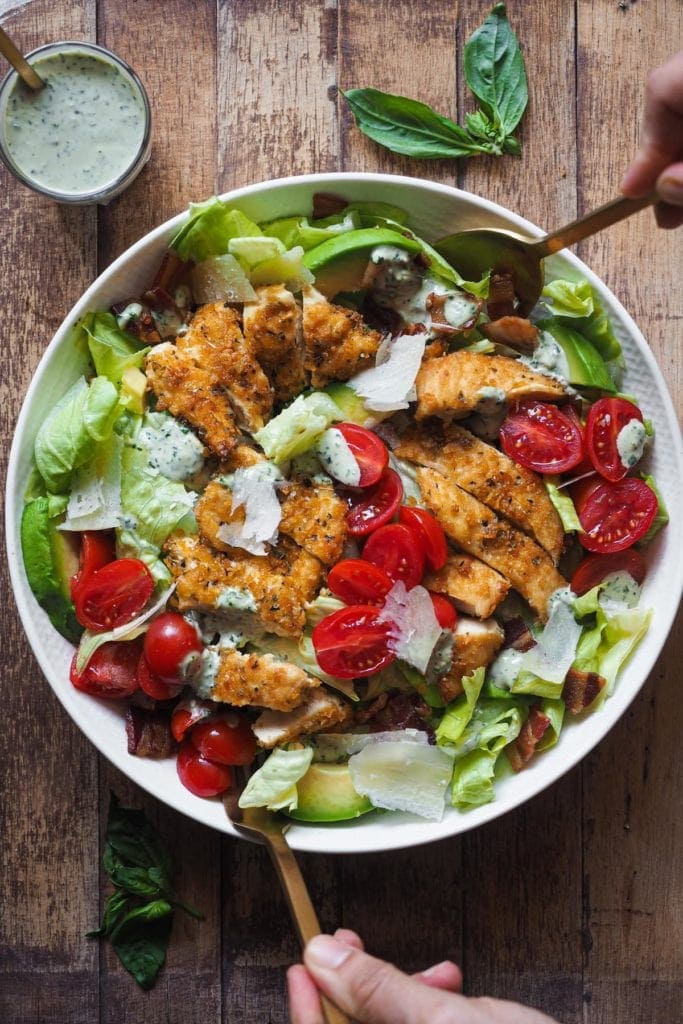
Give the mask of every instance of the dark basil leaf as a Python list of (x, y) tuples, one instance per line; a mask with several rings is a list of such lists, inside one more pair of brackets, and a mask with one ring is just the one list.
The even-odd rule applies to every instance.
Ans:
[(143, 811), (121, 807), (114, 793), (111, 793), (106, 839), (123, 862), (130, 866), (147, 867), (155, 866), (161, 869), (169, 877), (171, 873), (171, 864), (167, 850), (148, 821)]
[(489, 144), (472, 139), (464, 129), (449, 119), (438, 114), (425, 104), (409, 98), (385, 93), (375, 89), (361, 88), (343, 93), (352, 111), (359, 129), (376, 142), (397, 153), (424, 159), (451, 158), (492, 151)]
[(173, 921), (173, 909), (170, 904), (162, 900), (158, 900), (131, 911), (116, 928), (111, 937), (112, 946), (123, 965), (144, 989), (151, 988), (165, 960)]
[(130, 908), (131, 904), (128, 894), (118, 891), (116, 891), (109, 896), (105, 904), (101, 926), (97, 929), (86, 933), (86, 937), (101, 937), (109, 935), (119, 925)]
[(519, 156), (521, 153), (521, 146), (517, 139), (512, 136), (508, 136), (504, 141), (502, 147), (504, 152)]
[(119, 864), (109, 875), (114, 885), (131, 895), (145, 897), (156, 897), (170, 894), (165, 887), (160, 888), (158, 882), (151, 877), (151, 870), (136, 867), (128, 868)]
[(467, 84), (480, 103), (486, 115), (499, 129), (499, 141), (513, 132), (522, 117), (528, 101), (527, 81), (523, 59), (516, 36), (507, 19), (505, 3), (498, 3), (483, 23), (472, 35), (464, 46), (464, 70)]

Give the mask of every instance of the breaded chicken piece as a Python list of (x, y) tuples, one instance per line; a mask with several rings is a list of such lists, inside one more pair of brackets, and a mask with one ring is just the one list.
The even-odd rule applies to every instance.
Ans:
[(516, 350), (522, 353), (529, 354), (535, 350), (538, 344), (539, 334), (539, 329), (528, 320), (517, 316), (504, 316), (494, 321), (480, 325), (479, 329), (489, 340)]
[(422, 584), (430, 590), (448, 595), (459, 611), (484, 619), (490, 617), (507, 595), (510, 585), (508, 581), (496, 571), (478, 559), (466, 554), (451, 553), (443, 569), (427, 573)]
[(380, 334), (366, 325), (361, 315), (357, 312), (331, 303), (314, 288), (309, 286), (303, 290), (303, 329), (305, 348), (305, 368), (310, 373), (312, 387), (321, 388), (333, 380), (346, 381), (360, 371), (374, 364), (374, 357), (380, 342)]
[(508, 519), (536, 540), (550, 555), (554, 563), (558, 562), (564, 542), (564, 531), (558, 514), (551, 502), (541, 477), (537, 474), (519, 465), (502, 452), (455, 423), (444, 428), (438, 423), (434, 429), (412, 427), (402, 438), (396, 454), (401, 457), (439, 471), (459, 486)]
[(293, 664), (279, 660), (271, 654), (244, 653), (234, 649), (222, 649), (216, 679), (210, 695), (213, 700), (223, 702), (237, 707), (252, 706), (274, 709), (280, 712), (287, 712), (301, 704), (321, 682)]
[(205, 368), (198, 366), (188, 354), (180, 351), (172, 343), (164, 343), (154, 347), (146, 357), (145, 371), (148, 379), (148, 386), (157, 397), (157, 410), (168, 410), (173, 416), (181, 418), (192, 426), (201, 440), (221, 459), (227, 459), (238, 442), (239, 434), (233, 418), (231, 406), (222, 390), (216, 387), (215, 379)]
[(280, 532), (291, 538), (306, 551), (317, 558), (326, 566), (330, 566), (340, 560), (347, 535), (347, 521), (348, 506), (335, 492), (332, 484), (296, 479), (284, 485), (279, 492), (282, 498), (282, 519), (279, 528)]
[(230, 614), (230, 606), (225, 599), (226, 587), (246, 591), (253, 597), (254, 610), (239, 613), (253, 618), (252, 624), (272, 633), (289, 637), (298, 637), (302, 634), (306, 620), (304, 605), (315, 597), (322, 578), (323, 568), (320, 562), (285, 537), (265, 556), (256, 556), (235, 547), (228, 555), (216, 551), (201, 538), (193, 536), (172, 535), (166, 543), (164, 559), (177, 585), (172, 599), (180, 611), (194, 610)]
[(452, 662), (448, 672), (438, 680), (437, 686), (442, 699), (447, 702), (452, 700), (463, 692), (462, 678), (469, 675), (480, 667), (489, 665), (502, 645), (504, 638), (504, 631), (494, 619), (478, 620), (464, 617), (460, 617), (454, 632), (454, 641)]
[(531, 370), (514, 358), (472, 352), (461, 350), (423, 363), (416, 378), (417, 400), (416, 419), (421, 420), (433, 415), (447, 422), (464, 417), (475, 411), (487, 394), (482, 389), (499, 389), (508, 401), (530, 398), (557, 401), (566, 396), (565, 388), (558, 380)]
[(568, 584), (557, 570), (547, 553), (529, 537), (496, 516), (487, 506), (433, 469), (420, 468), (417, 472), (417, 479), (426, 505), (438, 519), (447, 535), (466, 552), (480, 559), (503, 575), (528, 602), (544, 622), (547, 617), (547, 604), (552, 592)]
[(240, 468), (247, 468), (262, 462), (266, 461), (265, 455), (260, 451), (252, 446), (242, 435), (235, 447), (221, 464), (219, 468), (220, 473), (224, 475), (235, 471)]
[(334, 726), (336, 731), (341, 731), (352, 723), (352, 714), (350, 706), (339, 697), (320, 687), (307, 695), (304, 703), (287, 713), (276, 711), (267, 711), (261, 714), (252, 728), (260, 746), (269, 748), (289, 742), (302, 736), (311, 735)]
[(297, 396), (305, 388), (304, 352), (302, 318), (302, 310), (294, 295), (280, 284), (256, 288), (258, 301), (245, 304), (243, 310), (243, 327), (245, 339), (271, 384), (277, 401), (286, 402)]
[[(327, 566), (339, 560), (347, 534), (346, 522), (347, 506), (336, 494), (331, 484), (292, 480), (286, 483), (278, 491), (282, 512), (279, 533), (294, 540), (300, 547)], [(230, 554), (236, 549), (220, 537), (221, 526), (228, 523), (243, 524), (245, 512), (243, 506), (233, 511), (231, 490), (217, 480), (213, 480), (207, 486), (195, 509), (195, 513), (201, 534), (216, 549)]]

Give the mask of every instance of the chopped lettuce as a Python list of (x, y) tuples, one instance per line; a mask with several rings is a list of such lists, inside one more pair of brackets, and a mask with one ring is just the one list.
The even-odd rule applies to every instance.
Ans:
[(116, 529), (116, 558), (137, 558), (144, 562), (148, 568), (156, 584), (164, 585), (169, 583), (173, 577), (161, 558), (161, 548), (144, 540), (134, 530), (125, 529)]
[(541, 752), (550, 748), (556, 744), (559, 738), (563, 723), (565, 711), (565, 705), (563, 700), (559, 699), (554, 700), (546, 699), (541, 701), (538, 706), (540, 711), (548, 718), (550, 723), (542, 738), (537, 744), (535, 748), (536, 752)]
[(83, 465), (94, 456), (99, 444), (110, 437), (115, 420), (120, 412), (118, 390), (106, 377), (98, 376), (89, 385), (82, 376), (57, 404), (41, 425), (35, 443), (35, 462), (48, 490), (54, 493), (62, 493), (68, 489), (74, 470)]
[(464, 810), (491, 802), (494, 798), (494, 788), (493, 781), (498, 753), (492, 753), (485, 749), (475, 748), (457, 762), (454, 768), (451, 791), (451, 799), (453, 806)]
[(449, 704), (436, 730), (436, 740), (438, 745), (454, 745), (458, 743), (471, 719), (484, 682), (485, 674), (485, 667), (480, 667), (470, 675), (463, 678), (462, 683), (465, 692)]
[(211, 256), (227, 254), (229, 241), (233, 238), (244, 236), (256, 236), (262, 233), (259, 227), (238, 209), (232, 208), (214, 196), (201, 203), (191, 203), (189, 207), (189, 218), (179, 229), (171, 240), (170, 245), (175, 249), (182, 260), (200, 262)]
[(549, 497), (560, 518), (565, 533), (575, 532), (584, 532), (578, 517), (573, 501), (568, 492), (564, 489), (560, 490), (556, 483), (553, 483), (548, 477), (544, 477), (544, 483)]
[(649, 529), (639, 542), (639, 546), (644, 546), (651, 542), (661, 529), (669, 523), (669, 514), (665, 503), (652, 475), (642, 474), (642, 478), (655, 494), (658, 504), (656, 515)]
[(617, 573), (609, 577), (591, 590), (574, 601), (574, 611), (579, 618), (586, 619), (576, 652), (574, 667), (580, 671), (597, 673), (605, 678), (608, 684), (603, 693), (605, 697), (612, 693), (618, 673), (647, 631), (652, 617), (652, 609), (642, 609), (636, 606), (639, 589), (627, 573)]
[(359, 228), (361, 224), (359, 214), (354, 211), (341, 215), (311, 222), (307, 217), (289, 217), (259, 225), (265, 234), (280, 239), (288, 250), (295, 246), (300, 246), (306, 251), (336, 235)]
[(314, 445), (327, 427), (332, 423), (341, 419), (342, 415), (339, 408), (329, 396), (321, 392), (314, 392), (306, 396), (300, 395), (253, 436), (263, 449), (267, 457), (277, 463), (281, 463), (303, 453)]
[(451, 798), (454, 806), (465, 809), (490, 802), (494, 796), (493, 782), (497, 759), (504, 748), (517, 737), (527, 716), (527, 703), (481, 698), (476, 705), (470, 721), (452, 749), (456, 758), (452, 784)]
[(325, 594), (321, 593), (311, 602), (306, 605), (306, 614), (307, 626), (312, 629), (325, 617), (345, 607), (345, 603), (330, 594)]
[(82, 325), (87, 338), (87, 343), (97, 374), (106, 378), (116, 385), (120, 385), (124, 372), (129, 368), (141, 368), (149, 348), (141, 346), (134, 337), (119, 327), (116, 317), (107, 311), (88, 314), (84, 319)]
[(181, 529), (186, 533), (196, 533), (196, 522), (192, 510), (194, 498), (181, 483), (171, 481), (149, 466), (147, 451), (127, 445), (122, 454), (121, 498), (124, 529), (132, 531), (143, 541), (158, 550), (173, 530)]
[(583, 335), (590, 341), (606, 361), (619, 360), (621, 356), (621, 346), (613, 330), (608, 316), (596, 294), (587, 280), (582, 279), (577, 282), (559, 279), (546, 284), (542, 292), (542, 299), (552, 314), (569, 327)]
[(297, 782), (307, 773), (313, 758), (313, 748), (308, 746), (294, 749), (275, 749), (259, 769), (251, 775), (239, 799), (239, 806), (243, 808), (254, 807), (266, 807), (271, 810), (294, 810), (298, 807)]

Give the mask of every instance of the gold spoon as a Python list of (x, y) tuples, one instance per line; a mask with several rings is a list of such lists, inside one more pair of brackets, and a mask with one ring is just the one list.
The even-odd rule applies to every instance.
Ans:
[(38, 75), (19, 50), (4, 30), (0, 26), (0, 51), (17, 72), (28, 87), (36, 91), (41, 90), (45, 85), (43, 79)]
[(656, 202), (658, 198), (654, 191), (645, 196), (635, 199), (620, 197), (561, 228), (537, 239), (531, 239), (512, 231), (501, 229), (474, 229), (448, 236), (435, 243), (435, 248), (468, 280), (477, 280), (490, 270), (512, 273), (514, 290), (519, 302), (519, 315), (527, 315), (535, 305), (542, 291), (544, 278), (541, 262), (545, 257), (596, 233)]

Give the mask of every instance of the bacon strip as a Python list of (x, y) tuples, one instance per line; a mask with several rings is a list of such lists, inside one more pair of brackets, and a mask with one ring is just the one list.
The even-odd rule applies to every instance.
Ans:
[(159, 759), (171, 756), (175, 749), (175, 744), (170, 729), (170, 716), (164, 712), (146, 710), (130, 705), (126, 712), (125, 721), (128, 753), (140, 757)]
[(534, 705), (530, 709), (528, 717), (516, 739), (510, 744), (505, 749), (513, 771), (518, 772), (526, 765), (533, 755), (538, 744), (550, 725), (550, 718), (541, 711), (538, 706)]
[(565, 679), (562, 694), (567, 709), (571, 714), (578, 715), (591, 705), (596, 699), (606, 684), (606, 679), (598, 674), (591, 672), (583, 672), (571, 667)]

